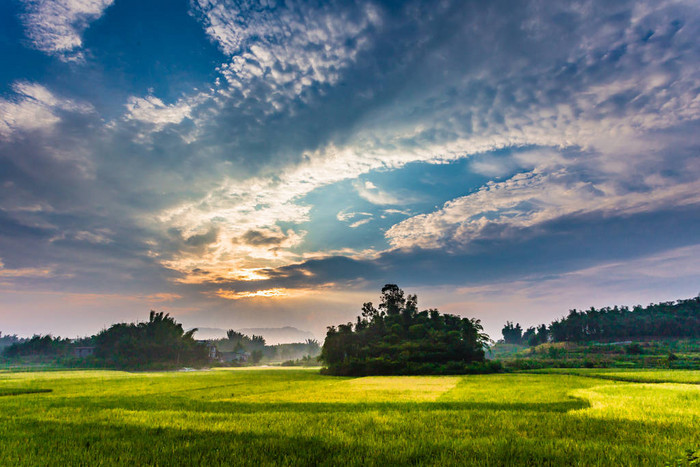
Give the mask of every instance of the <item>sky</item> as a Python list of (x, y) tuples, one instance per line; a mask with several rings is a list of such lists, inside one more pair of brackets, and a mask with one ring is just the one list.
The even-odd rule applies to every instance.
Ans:
[(9, 0), (0, 3), (0, 333), (88, 335), (117, 322), (147, 319), (149, 309), (168, 312), (187, 327), (244, 328), (295, 326), (323, 339), (327, 326), (354, 320), (364, 301), (377, 302), (382, 285), (393, 282), (419, 298), (419, 306), (479, 319), (494, 340), (507, 319), (527, 326), (550, 322), (574, 308), (643, 304), (697, 296), (700, 289), (700, 4), (696, 0), (572, 1), (307, 1), (243, 0)]

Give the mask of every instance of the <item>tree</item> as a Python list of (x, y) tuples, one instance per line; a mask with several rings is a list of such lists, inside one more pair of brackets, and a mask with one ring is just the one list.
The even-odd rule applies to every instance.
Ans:
[(491, 341), (484, 332), (479, 320), (450, 315), (441, 315), (437, 309), (418, 311), (417, 295), (406, 295), (396, 284), (387, 284), (382, 288), (378, 310), (369, 301), (363, 305), (355, 324), (349, 323), (329, 327), (321, 353), (321, 359), (327, 366), (324, 373), (338, 375), (446, 373), (459, 373), (473, 370), (472, 364), (484, 362), (484, 348)]
[(522, 344), (522, 328), (518, 322), (514, 327), (513, 322), (507, 321), (505, 326), (503, 327), (502, 332), (503, 337), (505, 343), (510, 344)]
[[(593, 307), (586, 311), (570, 310), (567, 316), (553, 322), (548, 326), (543, 324), (537, 327), (536, 337), (531, 339), (531, 346), (550, 341), (557, 342), (571, 341), (576, 342), (601, 341), (636, 338), (700, 338), (700, 296), (692, 298), (643, 306), (637, 305), (632, 308), (615, 306), (597, 309)], [(508, 321), (503, 329), (504, 339), (508, 342), (505, 334), (516, 331)]]
[(95, 356), (106, 365), (121, 368), (158, 368), (184, 365), (191, 366), (198, 366), (205, 365), (209, 360), (206, 345), (195, 341), (193, 336), (197, 329), (185, 332), (180, 324), (167, 314), (150, 311), (149, 322), (133, 323), (120, 323), (98, 333), (95, 337)]

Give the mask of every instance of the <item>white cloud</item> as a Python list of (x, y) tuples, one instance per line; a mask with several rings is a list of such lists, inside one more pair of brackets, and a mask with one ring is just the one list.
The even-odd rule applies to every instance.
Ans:
[(256, 87), (261, 86), (265, 89), (261, 98), (272, 111), (280, 110), (288, 100), (301, 96), (303, 91), (314, 85), (335, 84), (345, 69), (354, 62), (359, 51), (368, 47), (368, 31), (381, 23), (378, 10), (369, 3), (360, 6), (358, 11), (349, 12), (330, 6), (314, 8), (292, 2), (277, 6), (268, 6), (266, 2), (247, 2), (242, 4), (226, 0), (195, 0), (195, 9), (202, 18), (207, 33), (232, 60), (219, 68), (231, 87), (239, 92), (243, 98), (249, 98)]
[(648, 177), (644, 190), (619, 192), (614, 174), (600, 173), (601, 180), (597, 182), (581, 179), (572, 168), (561, 167), (555, 170), (536, 169), (530, 172), (518, 174), (502, 183), (490, 182), (475, 193), (449, 201), (440, 209), (431, 213), (414, 216), (393, 226), (385, 234), (391, 245), (398, 248), (420, 247), (425, 248), (467, 248), (472, 241), (497, 232), (501, 235), (508, 235), (508, 229), (527, 228), (568, 215), (578, 215), (595, 212), (607, 215), (623, 215), (654, 210), (663, 207), (700, 203), (700, 179), (682, 183), (653, 174)]
[(349, 222), (354, 218), (359, 216), (366, 217), (372, 216), (372, 213), (364, 212), (355, 212), (344, 210), (342, 210), (337, 213), (336, 217), (339, 221), (344, 222)]
[(367, 217), (369, 218), (362, 219), (349, 224), (349, 227), (353, 229), (365, 224), (369, 223), (372, 219), (371, 217)]
[(94, 109), (89, 104), (79, 103), (70, 99), (59, 98), (46, 88), (38, 84), (25, 82), (17, 82), (12, 86), (15, 93), (14, 99), (0, 99), (0, 134), (3, 138), (10, 139), (18, 132), (41, 130), (51, 130), (61, 119), (57, 112), (61, 111), (81, 113), (89, 113)]
[(99, 18), (114, 0), (21, 0), (24, 4), (26, 12), (22, 17), (28, 36), (36, 49), (49, 54), (56, 54), (61, 60), (68, 61), (83, 60), (81, 33), (89, 26), (89, 23)]
[(131, 96), (128, 100), (126, 105), (128, 112), (125, 118), (150, 123), (160, 128), (168, 124), (174, 124), (179, 123), (184, 119), (190, 117), (192, 106), (189, 102), (181, 101), (171, 105), (166, 105), (159, 98), (152, 96), (148, 96), (144, 98), (140, 98)]
[(380, 205), (393, 205), (405, 203), (408, 200), (400, 200), (395, 196), (382, 190), (377, 187), (370, 181), (366, 181), (363, 183), (356, 181), (353, 185), (358, 192), (359, 196), (373, 204)]
[[(203, 121), (195, 115), (195, 110), (202, 104), (211, 100), (211, 94), (203, 92), (198, 92), (182, 98), (171, 104), (166, 104), (160, 99), (154, 96), (139, 97), (133, 96), (129, 97), (126, 104), (127, 112), (124, 116), (124, 120), (137, 122), (145, 124), (136, 139), (145, 140), (149, 132), (159, 132), (169, 125), (176, 125), (190, 118), (195, 124), (195, 128)], [(196, 138), (198, 130), (186, 131), (181, 129), (179, 134), (186, 143), (192, 143)]]

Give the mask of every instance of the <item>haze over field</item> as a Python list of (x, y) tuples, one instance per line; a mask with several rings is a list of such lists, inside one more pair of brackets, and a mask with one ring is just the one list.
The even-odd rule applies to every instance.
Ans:
[(0, 311), (0, 332), (88, 335), (114, 322), (143, 320), (150, 309), (165, 310), (186, 326), (227, 329), (295, 327), (322, 338), (328, 325), (355, 319), (363, 302), (376, 299), (382, 284), (395, 283), (420, 297), (420, 307), (479, 318), (494, 339), (507, 319), (529, 326), (561, 317), (568, 309), (655, 302), (694, 296), (700, 291), (700, 4), (696, 1), (540, 1), (346, 2), (62, 0), (56, 2), (20, 0), (0, 3)]

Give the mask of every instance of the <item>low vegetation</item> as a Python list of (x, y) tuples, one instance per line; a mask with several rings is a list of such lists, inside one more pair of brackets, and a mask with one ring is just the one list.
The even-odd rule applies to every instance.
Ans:
[[(0, 465), (326, 465), (689, 465), (700, 449), (700, 386), (691, 372), (646, 371), (636, 373), (661, 384), (639, 383), (612, 380), (606, 370), (580, 370), (586, 375), (554, 374), (501, 374), (458, 376), (404, 376), (349, 378), (324, 376), (313, 370), (293, 369), (264, 370), (226, 369), (202, 372), (128, 373), (113, 371), (86, 371), (23, 373), (0, 373), (0, 388), (11, 388), (15, 395), (0, 397)], [(624, 377), (637, 375), (622, 371)]]

